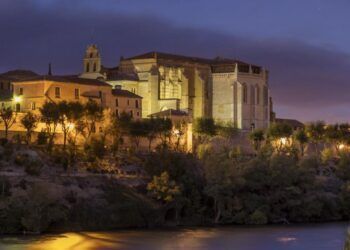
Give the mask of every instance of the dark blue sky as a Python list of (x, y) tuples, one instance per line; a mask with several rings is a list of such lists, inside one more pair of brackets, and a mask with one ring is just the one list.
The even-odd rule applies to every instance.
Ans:
[(47, 63), (52, 61), (54, 73), (59, 74), (80, 73), (82, 66), (81, 59), (87, 44), (96, 42), (101, 50), (104, 66), (117, 66), (120, 55), (129, 56), (154, 50), (207, 57), (219, 56), (236, 58), (264, 66), (270, 70), (270, 84), (278, 117), (296, 118), (307, 121), (320, 119), (333, 122), (350, 121), (350, 31), (349, 0), (264, 0), (145, 0), (73, 0), (0, 0), (0, 72), (17, 68), (30, 69), (43, 74), (47, 71)]

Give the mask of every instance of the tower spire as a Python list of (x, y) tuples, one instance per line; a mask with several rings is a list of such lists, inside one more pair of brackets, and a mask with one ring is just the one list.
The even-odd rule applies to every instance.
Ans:
[(49, 63), (48, 70), (48, 75), (51, 76), (52, 74), (51, 63)]

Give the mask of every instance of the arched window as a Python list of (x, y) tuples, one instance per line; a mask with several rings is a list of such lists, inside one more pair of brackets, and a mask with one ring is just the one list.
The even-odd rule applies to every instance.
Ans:
[(87, 63), (86, 68), (86, 72), (89, 72), (90, 70), (90, 65), (91, 64)]
[(248, 98), (248, 91), (247, 86), (244, 82), (243, 85), (243, 89), (242, 93), (243, 97), (243, 103), (245, 103), (246, 105)]
[(260, 103), (260, 89), (258, 85), (256, 85), (256, 104), (259, 105)]
[(94, 57), (93, 56), (93, 53), (90, 53), (90, 58)]
[(94, 63), (93, 66), (93, 72), (96, 72), (97, 66), (96, 68), (96, 63)]

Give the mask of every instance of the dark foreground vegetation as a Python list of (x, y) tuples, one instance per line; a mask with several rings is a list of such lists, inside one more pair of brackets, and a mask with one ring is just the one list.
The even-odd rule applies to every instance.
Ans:
[[(350, 216), (350, 128), (347, 124), (326, 126), (322, 123), (313, 123), (304, 128), (294, 130), (286, 124), (274, 124), (266, 131), (255, 130), (249, 136), (253, 149), (249, 154), (233, 144), (237, 131), (231, 126), (215, 124), (211, 119), (202, 119), (195, 122), (196, 144), (195, 153), (186, 153), (177, 143), (170, 139), (172, 126), (168, 121), (153, 120), (156, 129), (144, 129), (138, 134), (131, 128), (140, 128), (140, 124), (131, 126), (128, 119), (113, 121), (112, 134), (100, 136), (89, 135), (84, 146), (80, 147), (74, 143), (57, 147), (54, 143), (54, 132), (44, 139), (37, 137), (39, 146), (3, 141), (0, 149), (0, 233), (45, 232), (59, 230), (111, 230), (119, 228), (134, 227), (148, 228), (161, 226), (235, 224), (254, 224), (313, 222), (348, 220)], [(145, 173), (136, 186), (122, 185), (111, 169), (102, 169), (102, 163), (108, 157), (113, 160), (109, 166), (125, 162), (139, 166)], [(161, 142), (155, 150), (148, 149), (147, 153), (137, 151), (138, 143), (133, 143), (133, 149), (123, 151), (119, 144), (125, 134), (133, 137), (136, 142), (142, 137), (152, 136), (151, 141), (158, 137)], [(113, 144), (107, 144), (105, 139), (108, 135), (116, 137)], [(81, 177), (75, 173), (95, 173)], [(86, 171), (81, 171), (82, 164)]]

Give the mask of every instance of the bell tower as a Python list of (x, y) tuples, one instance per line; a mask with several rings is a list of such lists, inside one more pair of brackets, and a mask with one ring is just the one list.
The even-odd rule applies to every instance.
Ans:
[(96, 45), (92, 44), (87, 47), (84, 58), (83, 59), (83, 75), (82, 73), (80, 77), (85, 78), (96, 79), (104, 76), (101, 73), (101, 59), (99, 51)]

